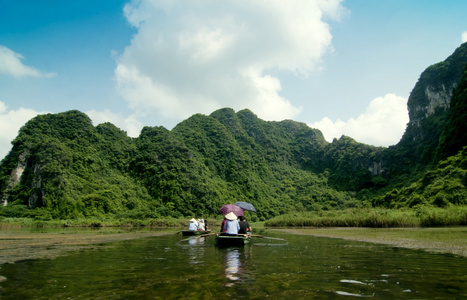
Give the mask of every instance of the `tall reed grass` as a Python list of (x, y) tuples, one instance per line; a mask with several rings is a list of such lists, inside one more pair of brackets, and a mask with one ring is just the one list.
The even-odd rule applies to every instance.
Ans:
[(383, 228), (406, 227), (419, 227), (463, 225), (467, 225), (467, 207), (463, 206), (451, 206), (447, 208), (440, 208), (429, 206), (420, 206), (413, 209), (400, 209), (368, 208), (360, 209), (354, 208), (345, 210), (293, 213), (279, 216), (265, 222), (265, 227), (366, 227)]
[(0, 230), (7, 230), (18, 229), (24, 227), (34, 228), (51, 227), (62, 227), (65, 221), (64, 220), (60, 220), (42, 221), (31, 218), (10, 218), (2, 217), (0, 220)]
[[(442, 208), (425, 205), (420, 205), (413, 208), (397, 209), (373, 208), (355, 208), (344, 210), (304, 212), (290, 213), (273, 218), (264, 222), (264, 227), (366, 227), (383, 228), (406, 227), (421, 227), (448, 226), (467, 225), (467, 206), (450, 206)], [(30, 218), (0, 218), (0, 230), (4, 230), (25, 227), (133, 227), (166, 228), (174, 227), (183, 228), (188, 228), (189, 218), (133, 219), (109, 219), (91, 218), (85, 219), (41, 221)], [(220, 219), (211, 218), (206, 220), (211, 230), (217, 231), (221, 223)]]
[(433, 226), (462, 225), (467, 225), (467, 206), (451, 206), (445, 209), (436, 207), (424, 206), (418, 209), (416, 214), (420, 221), (420, 226), (427, 227)]

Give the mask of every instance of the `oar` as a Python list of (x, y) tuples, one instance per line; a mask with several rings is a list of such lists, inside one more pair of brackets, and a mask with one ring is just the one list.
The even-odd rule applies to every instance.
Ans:
[(198, 238), (205, 237), (213, 235), (216, 235), (218, 233), (211, 233), (207, 234), (199, 235)]
[(279, 238), (265, 237), (261, 235), (255, 235), (253, 234), (250, 236), (255, 237), (268, 239), (275, 240), (280, 240), (285, 241), (285, 239)]

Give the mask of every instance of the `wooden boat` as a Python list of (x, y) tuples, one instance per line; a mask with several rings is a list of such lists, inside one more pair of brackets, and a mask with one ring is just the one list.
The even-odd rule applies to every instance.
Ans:
[(183, 236), (191, 236), (198, 235), (209, 234), (211, 231), (210, 230), (204, 231), (199, 230), (197, 231), (188, 230), (185, 230), (181, 231)]
[(249, 243), (250, 239), (250, 237), (246, 235), (222, 235), (218, 234), (217, 236), (216, 234), (216, 241), (218, 246), (220, 247), (239, 246), (243, 246), (248, 243)]

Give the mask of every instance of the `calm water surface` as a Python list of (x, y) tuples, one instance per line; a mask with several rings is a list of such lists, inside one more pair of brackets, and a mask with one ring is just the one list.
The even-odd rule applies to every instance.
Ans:
[(217, 248), (213, 237), (184, 239), (181, 235), (174, 235), (126, 241), (99, 246), (95, 249), (76, 252), (51, 260), (31, 260), (0, 266), (0, 276), (4, 277), (0, 285), (0, 299), (226, 299), (345, 299), (361, 297), (370, 297), (377, 299), (467, 299), (467, 258), (390, 247), (381, 245), (307, 236), (266, 233), (267, 236), (286, 239), (286, 243), (280, 240), (253, 238), (252, 244), (239, 248)]

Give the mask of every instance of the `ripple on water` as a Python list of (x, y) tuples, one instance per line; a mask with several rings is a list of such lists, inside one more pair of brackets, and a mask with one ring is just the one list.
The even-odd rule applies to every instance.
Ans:
[(365, 293), (359, 289), (359, 291), (357, 292), (337, 291), (335, 293), (342, 296), (363, 297), (374, 297), (375, 295), (373, 291), (374, 284), (371, 282), (365, 282), (357, 280), (346, 279), (342, 279), (338, 282), (345, 284), (345, 286), (351, 289), (352, 286), (358, 286), (363, 287), (363, 286), (367, 287), (364, 289), (368, 289), (367, 293)]
[(339, 281), (342, 283), (358, 284), (363, 285), (368, 285), (368, 283), (365, 283), (360, 281), (354, 280), (349, 280), (343, 279)]
[(336, 291), (336, 294), (344, 296), (362, 297), (366, 297), (371, 298), (369, 297), (374, 297), (374, 294), (370, 295), (366, 295), (355, 293), (350, 293), (342, 291)]

